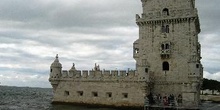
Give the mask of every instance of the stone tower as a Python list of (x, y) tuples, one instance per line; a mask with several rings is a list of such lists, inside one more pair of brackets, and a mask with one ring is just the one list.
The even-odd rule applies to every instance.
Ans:
[(148, 92), (154, 94), (159, 94), (162, 96), (166, 96), (173, 95), (180, 98), (182, 102), (182, 106), (191, 108), (194, 107), (198, 107), (200, 100), (199, 96), (200, 94), (200, 89), (201, 81), (203, 77), (203, 68), (201, 62), (200, 63), (201, 57), (201, 47), (198, 41), (198, 35), (200, 32), (200, 27), (198, 15), (197, 10), (195, 7), (195, 0), (141, 0), (142, 2), (143, 11), (142, 16), (136, 15), (136, 22), (139, 27), (139, 39), (135, 41), (133, 45), (134, 51), (133, 57), (136, 61), (136, 67), (139, 81), (144, 81), (148, 82), (150, 88)]
[(57, 54), (55, 59), (53, 63), (51, 64), (50, 69), (50, 76), (49, 81), (50, 81), (54, 91), (55, 91), (59, 83), (59, 81), (62, 75), (61, 70), (62, 72), (62, 65), (59, 61), (58, 56), (58, 54)]

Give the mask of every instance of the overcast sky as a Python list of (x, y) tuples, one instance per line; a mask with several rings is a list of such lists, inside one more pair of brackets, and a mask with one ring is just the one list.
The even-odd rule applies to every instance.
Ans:
[[(126, 69), (128, 68), (135, 69), (135, 62), (132, 56), (132, 44), (138, 37), (138, 27), (135, 23), (135, 14), (141, 14), (142, 10), (140, 0), (0, 0), (0, 79), (1, 85), (20, 86), (43, 87), (51, 87), (48, 81), (49, 71), (50, 65), (54, 60), (56, 54), (59, 54), (60, 61), (63, 65), (63, 69), (67, 70), (71, 69), (72, 63), (75, 63), (78, 70), (85, 70), (94, 68), (94, 63), (99, 63), (102, 69)], [(220, 81), (220, 30), (219, 20), (220, 12), (219, 14), (220, 8), (219, 9), (220, 0), (196, 0), (199, 13), (201, 27), (202, 31), (199, 36), (201, 45), (202, 43), (202, 62), (204, 66), (204, 77), (211, 79), (215, 79)]]

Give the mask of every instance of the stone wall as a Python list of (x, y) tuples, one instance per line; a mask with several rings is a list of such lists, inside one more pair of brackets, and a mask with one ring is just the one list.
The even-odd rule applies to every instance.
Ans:
[(117, 81), (70, 81), (66, 80), (64, 81), (60, 81), (55, 93), (54, 94), (53, 102), (63, 102), (70, 103), (85, 104), (89, 104), (89, 105), (93, 104), (97, 105), (114, 106), (122, 106), (139, 107), (143, 107), (144, 103), (145, 90), (146, 84), (145, 82), (137, 82)]

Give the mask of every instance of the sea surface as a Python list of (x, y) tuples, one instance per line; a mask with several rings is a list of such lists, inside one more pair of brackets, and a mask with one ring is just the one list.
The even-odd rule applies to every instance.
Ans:
[[(52, 89), (46, 88), (39, 88), (21, 87), (16, 87), (0, 86), (0, 110), (121, 110), (119, 109), (108, 108), (88, 107), (82, 106), (64, 105), (60, 105), (62, 104), (57, 105), (53, 105), (51, 104), (52, 96), (53, 96)], [(220, 110), (220, 104), (210, 103), (212, 102), (204, 102), (201, 106), (202, 110)]]

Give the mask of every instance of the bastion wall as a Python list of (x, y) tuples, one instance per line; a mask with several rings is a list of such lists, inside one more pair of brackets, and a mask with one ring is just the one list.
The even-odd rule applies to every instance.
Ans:
[(134, 71), (127, 71), (123, 70), (119, 71), (115, 70), (109, 71), (111, 70), (100, 71), (86, 70), (80, 71), (74, 70), (76, 71), (71, 71), (63, 70), (61, 74), (62, 75), (56, 74), (51, 76), (50, 79), (52, 81), (57, 82), (56, 86), (58, 86), (54, 88), (54, 92), (53, 102), (71, 103), (84, 104), (88, 104), (92, 105), (92, 104), (108, 106), (118, 106), (123, 107), (121, 106), (129, 107), (127, 106), (136, 107), (142, 107), (144, 104), (144, 98), (146, 94), (146, 82), (144, 81), (137, 81), (137, 76)]

